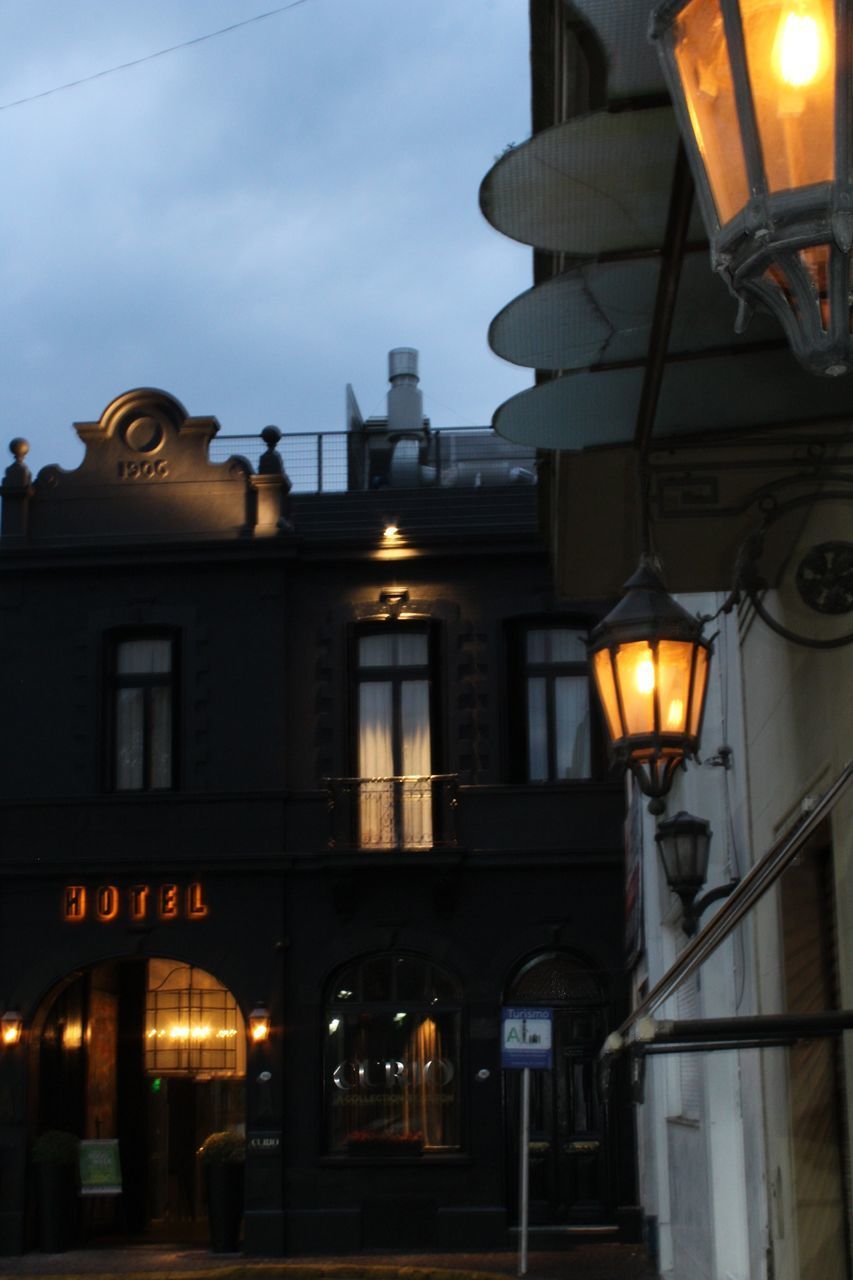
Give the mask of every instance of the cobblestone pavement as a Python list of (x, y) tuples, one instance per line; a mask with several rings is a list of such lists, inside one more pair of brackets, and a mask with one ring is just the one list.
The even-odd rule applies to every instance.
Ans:
[[(362, 1275), (382, 1280), (389, 1270), (414, 1268), (440, 1280), (440, 1272), (455, 1273), (454, 1280), (473, 1280), (472, 1273), (488, 1273), (501, 1276), (517, 1276), (517, 1253), (509, 1252), (401, 1255), (381, 1253), (364, 1253), (352, 1256), (269, 1259), (245, 1258), (241, 1255), (215, 1255), (205, 1249), (171, 1249), (161, 1246), (130, 1246), (118, 1249), (96, 1247), (51, 1255), (34, 1252), (18, 1258), (0, 1258), (0, 1279), (15, 1276), (48, 1276), (79, 1277), (95, 1275), (128, 1276), (159, 1272), (161, 1277), (194, 1273), (215, 1273), (229, 1270), (249, 1280), (255, 1272), (258, 1280), (268, 1280), (272, 1272), (286, 1280), (309, 1280), (309, 1274), (319, 1280), (325, 1275)], [(528, 1280), (653, 1280), (656, 1274), (642, 1246), (578, 1242), (558, 1251), (532, 1251), (529, 1256)]]

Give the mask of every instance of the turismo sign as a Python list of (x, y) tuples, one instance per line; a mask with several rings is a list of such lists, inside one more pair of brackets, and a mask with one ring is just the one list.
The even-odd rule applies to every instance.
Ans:
[(502, 1012), (501, 1061), (502, 1068), (517, 1069), (529, 1068), (550, 1070), (552, 1066), (552, 1010), (543, 1008), (531, 1007), (504, 1007)]

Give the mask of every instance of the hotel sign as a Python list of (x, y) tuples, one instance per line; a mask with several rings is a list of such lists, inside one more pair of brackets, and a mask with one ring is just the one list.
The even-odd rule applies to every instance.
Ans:
[(88, 919), (106, 923), (119, 919), (136, 923), (152, 920), (168, 921), (177, 919), (196, 920), (203, 918), (209, 913), (202, 882), (195, 881), (185, 884), (170, 882), (152, 886), (140, 883), (121, 888), (110, 883), (92, 887), (81, 884), (66, 885), (63, 892), (62, 916), (66, 922), (80, 922)]

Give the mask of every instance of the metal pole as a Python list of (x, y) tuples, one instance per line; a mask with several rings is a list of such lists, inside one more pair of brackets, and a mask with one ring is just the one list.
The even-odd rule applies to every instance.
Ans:
[(522, 1074), (522, 1087), (520, 1137), (519, 1190), (520, 1214), (520, 1225), (518, 1277), (526, 1276), (528, 1263), (529, 1174), (529, 1123), (530, 1101), (530, 1068), (524, 1068)]

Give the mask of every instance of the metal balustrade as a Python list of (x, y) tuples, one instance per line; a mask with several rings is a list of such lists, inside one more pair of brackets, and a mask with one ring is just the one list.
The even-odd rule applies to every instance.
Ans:
[[(490, 429), (473, 427), (432, 431), (426, 436), (398, 441), (397, 463), (392, 464), (391, 483), (393, 487), (464, 488), (506, 484), (534, 484), (536, 480), (536, 451), (502, 439)], [(295, 493), (338, 493), (370, 487), (369, 447), (375, 447), (376, 440), (370, 433), (342, 432), (284, 433), (276, 446)], [(256, 472), (266, 447), (259, 435), (219, 435), (213, 438), (208, 449), (211, 462), (220, 463), (235, 455), (244, 457)]]
[(329, 778), (324, 780), (328, 790), (331, 825), (328, 847), (340, 849), (357, 849), (366, 851), (425, 850), (456, 845), (455, 812), (457, 805), (458, 774), (436, 775), (417, 776)]

